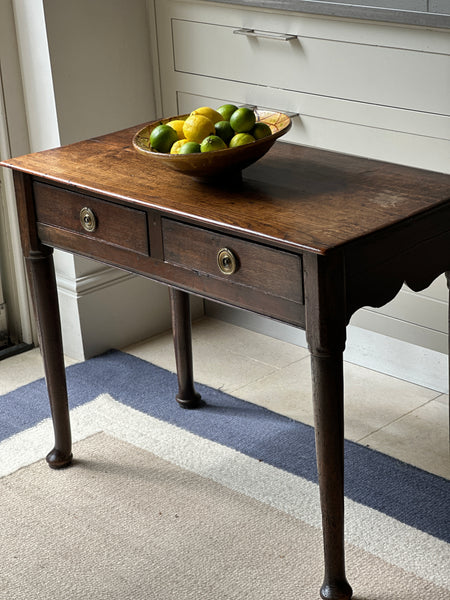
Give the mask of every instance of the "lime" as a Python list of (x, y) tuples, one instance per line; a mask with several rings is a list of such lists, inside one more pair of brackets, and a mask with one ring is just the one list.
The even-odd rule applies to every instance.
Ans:
[(183, 132), (184, 120), (180, 119), (176, 119), (167, 123), (167, 125), (171, 127), (176, 131), (178, 135), (178, 139), (180, 140), (184, 138)]
[(201, 149), (200, 145), (196, 142), (188, 141), (184, 144), (183, 144), (179, 151), (179, 154), (183, 154), (200, 153)]
[(176, 154), (180, 153), (180, 151), (183, 145), (184, 145), (189, 142), (188, 141), (187, 139), (180, 139), (182, 140), (177, 140), (172, 146), (170, 150), (171, 155), (172, 154)]
[(191, 114), (185, 121), (183, 128), (184, 137), (191, 141), (201, 143), (203, 139), (209, 135), (213, 135), (215, 132), (214, 124), (210, 119), (203, 115), (197, 114)]
[(261, 122), (257, 122), (251, 131), (251, 133), (256, 140), (266, 137), (272, 134), (272, 131), (270, 127), (267, 123)]
[(201, 152), (209, 152), (223, 149), (227, 148), (226, 143), (218, 136), (214, 135), (210, 135), (203, 140), (201, 144)]
[(232, 104), (225, 104), (221, 106), (216, 110), (222, 115), (223, 120), (229, 121), (232, 114), (236, 111), (238, 107)]
[(230, 124), (228, 120), (223, 120), (215, 123), (215, 131), (216, 135), (220, 137), (227, 145), (235, 133)]
[(221, 114), (213, 109), (209, 107), (200, 107), (191, 112), (191, 116), (194, 115), (202, 115), (206, 117), (211, 120), (214, 124), (219, 121), (223, 118)]
[(247, 133), (237, 133), (231, 140), (229, 144), (229, 148), (233, 148), (247, 144), (255, 141), (255, 138), (251, 135)]
[(151, 147), (160, 152), (167, 153), (170, 151), (172, 144), (178, 140), (178, 136), (176, 131), (172, 127), (162, 124), (155, 127), (151, 133), (150, 137), (150, 141)]
[(233, 129), (237, 133), (243, 133), (250, 132), (254, 126), (256, 121), (255, 113), (249, 108), (245, 107), (241, 107), (234, 111), (230, 118), (230, 123)]

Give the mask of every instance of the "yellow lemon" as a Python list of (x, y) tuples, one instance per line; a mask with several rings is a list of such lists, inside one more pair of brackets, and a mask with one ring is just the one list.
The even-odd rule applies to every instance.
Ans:
[(217, 111), (209, 107), (200, 107), (191, 112), (191, 116), (194, 115), (201, 115), (205, 116), (213, 122), (213, 124), (214, 124), (219, 121), (223, 120), (223, 116)]
[(178, 138), (180, 140), (184, 138), (183, 130), (184, 120), (180, 119), (176, 119), (166, 123), (171, 127), (177, 132)]
[(190, 115), (185, 121), (183, 128), (184, 137), (191, 141), (194, 141), (200, 144), (204, 138), (215, 133), (215, 130), (213, 122), (205, 116), (198, 114)]
[(173, 144), (170, 150), (170, 153), (173, 154), (179, 154), (180, 150), (184, 144), (185, 144), (189, 141), (188, 140), (184, 138), (177, 141)]

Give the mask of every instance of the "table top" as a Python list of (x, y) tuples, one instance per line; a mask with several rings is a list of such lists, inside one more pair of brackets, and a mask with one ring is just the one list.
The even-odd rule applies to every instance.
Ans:
[(223, 182), (211, 183), (202, 182), (167, 168), (152, 164), (132, 147), (132, 136), (144, 125), (139, 125), (121, 131), (62, 147), (11, 159), (0, 164), (59, 184), (68, 185), (76, 190), (108, 197), (127, 204), (156, 209), (205, 224), (212, 224), (251, 238), (269, 241), (277, 246), (322, 254), (421, 214), (450, 201), (450, 175), (441, 174), (277, 141), (267, 155), (243, 171), (243, 180), (227, 184)]

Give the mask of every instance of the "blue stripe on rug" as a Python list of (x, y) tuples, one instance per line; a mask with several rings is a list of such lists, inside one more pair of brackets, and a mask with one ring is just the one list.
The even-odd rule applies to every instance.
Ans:
[[(131, 355), (115, 350), (67, 368), (67, 381), (71, 409), (92, 400), (101, 394), (108, 393), (123, 404), (257, 459), (311, 481), (317, 482), (313, 428), (256, 405), (241, 400), (215, 389), (200, 384), (196, 387), (207, 404), (199, 410), (183, 410), (176, 404), (177, 380), (176, 375)], [(450, 542), (449, 498), (450, 485), (449, 481), (351, 441), (345, 441), (346, 470), (346, 497), (381, 512), (444, 541)], [(0, 440), (5, 439), (50, 417), (45, 381), (41, 379), (0, 397)]]

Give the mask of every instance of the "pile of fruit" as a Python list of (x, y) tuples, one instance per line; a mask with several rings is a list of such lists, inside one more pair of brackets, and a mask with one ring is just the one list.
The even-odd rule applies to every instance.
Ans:
[(241, 146), (270, 135), (272, 132), (269, 126), (263, 122), (258, 122), (254, 111), (246, 107), (237, 107), (231, 104), (226, 104), (221, 106), (216, 110), (209, 107), (201, 107), (191, 112), (186, 119), (177, 119), (156, 126), (151, 133), (150, 138), (151, 148), (159, 152), (175, 154), (188, 154), (202, 152), (208, 152)]

